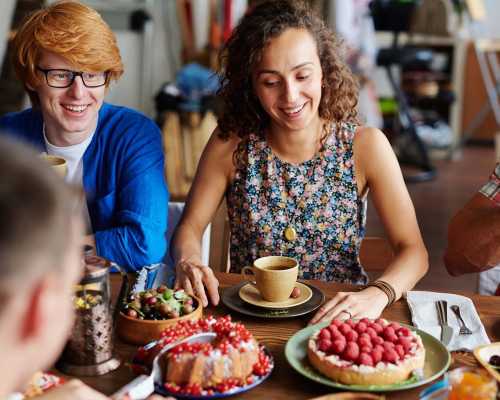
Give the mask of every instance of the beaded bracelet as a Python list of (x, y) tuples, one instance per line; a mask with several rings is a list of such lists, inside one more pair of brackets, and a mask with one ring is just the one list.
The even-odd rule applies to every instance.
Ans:
[(387, 306), (389, 306), (395, 302), (396, 298), (396, 293), (394, 289), (390, 284), (386, 282), (381, 280), (377, 280), (377, 281), (372, 282), (365, 286), (365, 288), (371, 287), (375, 287), (381, 290), (388, 298), (388, 302)]

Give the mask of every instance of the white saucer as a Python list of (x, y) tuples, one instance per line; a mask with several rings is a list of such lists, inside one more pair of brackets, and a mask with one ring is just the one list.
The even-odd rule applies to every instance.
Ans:
[(263, 299), (256, 287), (255, 287), (249, 283), (242, 286), (238, 293), (241, 299), (250, 304), (260, 307), (272, 309), (284, 309), (300, 305), (308, 301), (312, 296), (312, 290), (306, 285), (300, 282), (296, 282), (295, 287), (299, 287), (301, 295), (297, 298), (290, 298), (281, 302), (270, 302)]

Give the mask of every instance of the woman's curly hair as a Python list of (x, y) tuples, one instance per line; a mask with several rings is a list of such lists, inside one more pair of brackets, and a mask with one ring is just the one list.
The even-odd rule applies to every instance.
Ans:
[(358, 123), (357, 103), (358, 99), (358, 87), (355, 79), (339, 54), (340, 44), (332, 32), (326, 26), (322, 19), (302, 2), (286, 0), (271, 0), (258, 5), (251, 12), (244, 16), (219, 54), (221, 68), (220, 73), (222, 86), (218, 94), (223, 103), (223, 112), (218, 121), (221, 138), (227, 138), (232, 134), (236, 134), (242, 139), (253, 133), (262, 135), (269, 124), (270, 118), (264, 110), (254, 92), (252, 85), (252, 71), (261, 58), (263, 50), (270, 40), (277, 37), (290, 28), (307, 30), (315, 40), (323, 74), (322, 95), (319, 107), (319, 117), (336, 126), (344, 122)]

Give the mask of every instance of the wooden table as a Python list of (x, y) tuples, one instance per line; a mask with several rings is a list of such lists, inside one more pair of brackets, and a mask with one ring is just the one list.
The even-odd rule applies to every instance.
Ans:
[[(205, 311), (205, 315), (210, 314), (217, 316), (231, 313), (234, 320), (241, 321), (254, 335), (258, 341), (266, 346), (274, 356), (275, 362), (275, 369), (267, 381), (248, 392), (231, 398), (238, 399), (250, 399), (275, 400), (308, 399), (334, 392), (334, 389), (316, 383), (295, 372), (285, 359), (284, 352), (284, 347), (289, 337), (299, 330), (305, 327), (311, 315), (300, 318), (277, 320), (264, 320), (235, 313), (221, 305), (217, 307), (210, 307)], [(84, 378), (82, 380), (106, 394), (112, 394), (135, 377), (127, 365), (137, 348), (117, 340), (115, 347), (117, 355), (124, 361), (119, 369), (103, 376)], [(500, 341), (500, 297), (482, 296), (463, 293), (458, 293), (467, 295), (472, 299), (475, 305), (491, 341)], [(405, 300), (400, 300), (384, 311), (383, 316), (388, 319), (410, 324), (410, 314)], [(312, 281), (312, 283), (322, 290), (328, 298), (333, 296), (337, 291), (349, 289), (347, 285), (326, 283), (318, 281)], [(418, 399), (418, 393), (424, 388), (420, 387), (416, 389), (390, 393), (385, 396), (389, 399)], [(215, 273), (222, 288), (234, 285), (241, 281), (240, 275), (235, 274)], [(116, 294), (119, 283), (119, 276), (112, 276), (112, 286)]]

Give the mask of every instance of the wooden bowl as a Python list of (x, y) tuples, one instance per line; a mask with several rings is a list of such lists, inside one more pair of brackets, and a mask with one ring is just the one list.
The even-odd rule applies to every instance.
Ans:
[(201, 300), (195, 296), (191, 296), (195, 300), (197, 305), (195, 309), (190, 313), (177, 318), (162, 320), (142, 320), (130, 317), (120, 311), (117, 317), (116, 330), (119, 337), (125, 342), (137, 345), (143, 345), (160, 338), (161, 332), (167, 328), (183, 320), (191, 320), (196, 321), (202, 317), (203, 308)]

